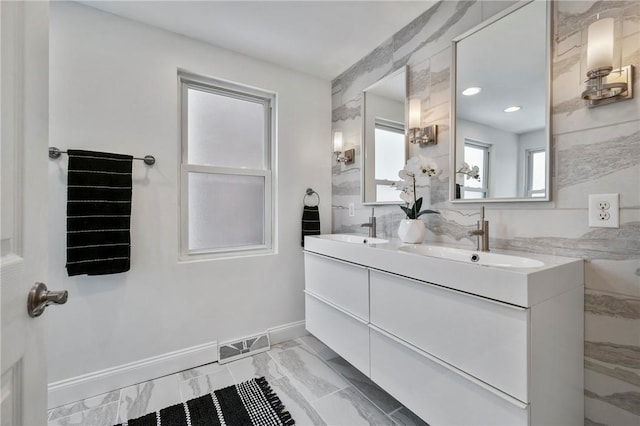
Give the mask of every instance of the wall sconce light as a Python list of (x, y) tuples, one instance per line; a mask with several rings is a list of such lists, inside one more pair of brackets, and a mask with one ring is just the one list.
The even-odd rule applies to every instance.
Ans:
[(409, 140), (411, 143), (423, 145), (433, 145), (437, 144), (437, 125), (433, 125), (422, 128), (421, 125), (421, 99), (411, 99), (409, 105)]
[(596, 19), (588, 28), (587, 37), (587, 74), (586, 89), (582, 94), (582, 98), (586, 100), (589, 108), (595, 107), (633, 98), (633, 66), (629, 65), (613, 70), (614, 22), (613, 18)]
[(343, 156), (339, 155), (343, 153), (343, 143), (342, 132), (336, 131), (333, 137), (333, 151), (336, 156), (336, 162), (340, 163), (342, 162), (345, 164), (352, 164), (354, 161), (355, 153), (355, 149), (350, 149), (345, 151)]

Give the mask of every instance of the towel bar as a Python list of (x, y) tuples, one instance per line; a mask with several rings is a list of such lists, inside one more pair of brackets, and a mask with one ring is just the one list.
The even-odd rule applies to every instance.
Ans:
[[(49, 153), (49, 158), (55, 159), (59, 158), (62, 154), (67, 154), (67, 151), (61, 151), (59, 148), (55, 147), (49, 147), (48, 151)], [(144, 158), (134, 157), (132, 158), (135, 160), (139, 160), (144, 161), (145, 164), (150, 166), (155, 164), (156, 160), (154, 156), (150, 155), (146, 155)]]

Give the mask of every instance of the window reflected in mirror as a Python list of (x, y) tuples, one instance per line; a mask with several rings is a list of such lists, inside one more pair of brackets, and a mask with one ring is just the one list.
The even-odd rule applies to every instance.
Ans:
[(536, 149), (534, 150), (527, 150), (527, 195), (530, 197), (544, 197), (546, 191), (545, 190), (546, 151), (543, 149)]
[(404, 123), (395, 122), (376, 117), (375, 122), (375, 171), (376, 197), (376, 202), (401, 202), (400, 193), (396, 188), (396, 184), (399, 180), (398, 171), (404, 167), (405, 161), (405, 154), (404, 150), (405, 140), (405, 128)]
[(466, 199), (479, 199), (487, 197), (488, 188), (487, 181), (489, 173), (489, 162), (491, 145), (467, 139), (465, 139), (464, 154), (465, 162), (472, 168), (477, 166), (477, 177), (467, 175), (461, 184), (464, 189), (462, 196)]

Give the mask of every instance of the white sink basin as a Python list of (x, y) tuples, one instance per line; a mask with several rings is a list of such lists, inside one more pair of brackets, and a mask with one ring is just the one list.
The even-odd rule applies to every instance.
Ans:
[(407, 245), (399, 247), (399, 250), (404, 252), (445, 259), (459, 261), (467, 263), (488, 266), (519, 268), (534, 268), (544, 266), (544, 263), (538, 260), (524, 257), (486, 252), (481, 252), (447, 247), (424, 245)]
[(325, 234), (323, 235), (318, 235), (317, 237), (322, 239), (326, 239), (334, 241), (350, 243), (355, 244), (381, 244), (390, 242), (386, 239), (369, 237), (357, 235), (341, 234)]

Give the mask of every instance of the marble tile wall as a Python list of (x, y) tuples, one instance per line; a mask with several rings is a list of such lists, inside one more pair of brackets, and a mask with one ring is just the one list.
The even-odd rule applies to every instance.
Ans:
[[(640, 1), (553, 1), (552, 74), (552, 127), (553, 139), (552, 202), (536, 204), (488, 204), (487, 216), (492, 224), (491, 243), (493, 247), (585, 258), (585, 425), (640, 425), (640, 95), (628, 101), (593, 109), (586, 108), (580, 97), (585, 73), (584, 31), (598, 12), (614, 16), (620, 24), (620, 34), (616, 41), (623, 63), (636, 66), (635, 87), (640, 91)], [(332, 231), (338, 233), (367, 233), (359, 224), (367, 221), (371, 207), (361, 205), (360, 187), (361, 93), (364, 88), (402, 66), (409, 66), (409, 97), (422, 99), (422, 124), (439, 124), (438, 146), (417, 149), (423, 154), (434, 158), (443, 170), (443, 178), (434, 182), (431, 189), (431, 207), (440, 211), (441, 215), (427, 215), (428, 241), (446, 242), (471, 247), (475, 243), (466, 234), (478, 218), (479, 205), (465, 206), (448, 203), (450, 80), (451, 50), (452, 39), (514, 3), (507, 1), (440, 1), (334, 80), (332, 86), (333, 130), (342, 130), (346, 148), (356, 148), (356, 162), (352, 165), (335, 165), (332, 170)], [(587, 194), (620, 192), (620, 229), (589, 228), (587, 224)], [(376, 206), (380, 236), (394, 236), (403, 214), (397, 206)], [(348, 216), (348, 203), (356, 205), (356, 217)]]

